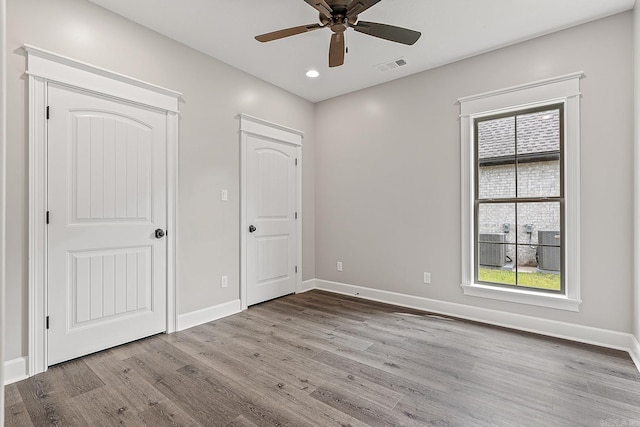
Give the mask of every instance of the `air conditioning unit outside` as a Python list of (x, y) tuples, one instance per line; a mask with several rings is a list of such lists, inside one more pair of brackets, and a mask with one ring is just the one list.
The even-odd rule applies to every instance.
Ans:
[(503, 267), (506, 263), (505, 242), (505, 235), (497, 233), (485, 234), (480, 233), (479, 236), (479, 264), (483, 266)]
[(550, 246), (540, 246), (538, 249), (538, 269), (552, 271), (560, 271), (561, 265), (560, 238), (560, 231), (538, 231), (538, 242), (542, 245), (552, 245)]

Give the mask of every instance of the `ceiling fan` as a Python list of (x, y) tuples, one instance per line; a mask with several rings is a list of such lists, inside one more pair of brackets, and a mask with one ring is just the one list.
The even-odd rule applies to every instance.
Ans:
[(382, 0), (303, 0), (319, 12), (319, 24), (311, 24), (284, 29), (260, 35), (255, 37), (259, 42), (267, 42), (328, 27), (333, 33), (331, 39), (329, 51), (329, 67), (336, 67), (344, 64), (345, 40), (344, 33), (349, 27), (361, 33), (399, 43), (413, 45), (421, 36), (420, 32), (386, 24), (364, 21), (358, 21), (358, 15), (381, 1)]

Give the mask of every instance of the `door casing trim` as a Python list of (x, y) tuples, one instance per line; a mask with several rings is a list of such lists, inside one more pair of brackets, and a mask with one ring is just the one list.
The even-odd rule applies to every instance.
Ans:
[(247, 309), (247, 217), (246, 209), (247, 205), (247, 185), (246, 181), (247, 167), (247, 136), (254, 135), (269, 138), (275, 142), (296, 146), (296, 157), (298, 161), (295, 173), (296, 179), (296, 210), (298, 214), (296, 226), (296, 264), (298, 268), (295, 277), (295, 292), (301, 292), (302, 264), (302, 222), (303, 218), (302, 205), (302, 141), (305, 134), (301, 131), (241, 113), (239, 114), (240, 124), (240, 220), (240, 292), (241, 310)]
[(169, 231), (167, 238), (167, 295), (166, 328), (168, 333), (176, 331), (177, 319), (177, 294), (176, 289), (177, 267), (177, 223), (178, 177), (179, 105), (180, 93), (138, 80), (98, 67), (31, 46), (23, 45), (27, 57), (28, 97), (29, 179), (28, 212), (29, 247), (28, 278), (28, 375), (32, 376), (47, 370), (47, 337), (45, 321), (47, 314), (47, 237), (45, 219), (47, 208), (47, 125), (46, 121), (47, 91), (48, 83), (58, 83), (110, 98), (160, 110), (167, 114), (167, 227)]

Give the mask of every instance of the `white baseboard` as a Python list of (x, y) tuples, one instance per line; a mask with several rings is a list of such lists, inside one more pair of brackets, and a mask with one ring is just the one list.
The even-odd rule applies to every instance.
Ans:
[(633, 335), (626, 333), (528, 316), (432, 299), (335, 282), (315, 279), (314, 284), (317, 289), (405, 307), (412, 308), (473, 321), (535, 333), (558, 338), (615, 349), (629, 352), (640, 371), (640, 345)]
[(187, 313), (181, 314), (178, 317), (178, 321), (177, 330), (179, 331), (193, 327), (241, 312), (241, 303), (240, 298), (229, 302)]
[(640, 371), (640, 342), (637, 337), (631, 335), (631, 343), (629, 353), (631, 357), (639, 371)]
[(28, 378), (28, 357), (22, 357), (14, 359), (4, 362), (4, 374), (5, 386), (22, 380)]
[(310, 280), (303, 281), (301, 284), (301, 289), (296, 293), (302, 293), (307, 292), (311, 290), (316, 289), (316, 279), (308, 279)]

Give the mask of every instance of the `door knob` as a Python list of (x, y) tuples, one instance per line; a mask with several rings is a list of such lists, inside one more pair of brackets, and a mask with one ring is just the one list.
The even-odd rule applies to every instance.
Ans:
[(252, 233), (256, 231), (256, 227), (254, 225), (250, 225), (249, 228), (249, 232)]
[(160, 239), (164, 237), (165, 235), (165, 231), (159, 228), (155, 230), (155, 237), (158, 239)]

